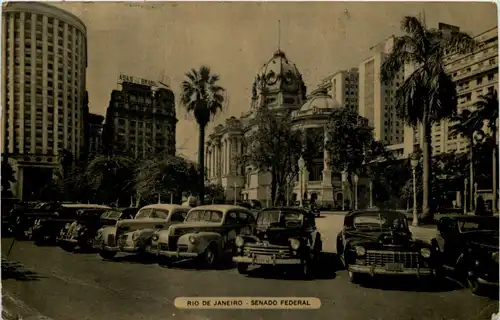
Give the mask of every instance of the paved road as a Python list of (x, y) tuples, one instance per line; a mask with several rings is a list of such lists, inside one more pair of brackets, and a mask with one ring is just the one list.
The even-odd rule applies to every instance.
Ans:
[[(491, 314), (498, 311), (498, 301), (471, 295), (467, 290), (450, 286), (439, 288), (420, 286), (412, 281), (404, 282), (400, 279), (390, 284), (374, 282), (366, 286), (353, 285), (349, 282), (345, 271), (335, 271), (333, 254), (326, 255), (324, 262), (331, 264), (330, 272), (326, 272), (318, 279), (310, 281), (283, 278), (275, 279), (270, 275), (261, 272), (249, 277), (239, 275), (236, 270), (195, 270), (192, 266), (184, 265), (180, 268), (164, 269), (149, 261), (138, 261), (132, 256), (126, 256), (114, 262), (104, 261), (95, 254), (73, 254), (65, 252), (57, 247), (36, 247), (28, 242), (16, 242), (8, 261), (18, 261), (22, 266), (13, 265), (18, 274), (2, 281), (3, 305), (7, 310), (25, 317), (32, 316), (40, 320), (42, 315), (54, 319), (68, 320), (99, 319), (187, 319), (191, 320), (260, 319), (355, 319), (491, 319)], [(280, 297), (289, 296), (318, 297), (323, 303), (319, 310), (284, 311), (266, 310), (178, 310), (173, 305), (174, 299), (180, 296), (237, 296), (241, 297), (272, 296)], [(324, 235), (325, 251), (333, 252), (335, 236), (340, 228), (343, 216), (329, 215), (317, 220), (318, 227)], [(5, 252), (10, 244), (10, 239), (2, 239), (2, 248)]]

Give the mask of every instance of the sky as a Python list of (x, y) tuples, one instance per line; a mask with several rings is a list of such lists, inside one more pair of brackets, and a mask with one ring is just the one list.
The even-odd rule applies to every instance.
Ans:
[(209, 66), (213, 72), (220, 75), (220, 85), (226, 88), (227, 94), (225, 109), (206, 130), (208, 135), (214, 126), (233, 116), (237, 117), (250, 109), (251, 88), (255, 75), (278, 47), (278, 20), (280, 20), (280, 47), (301, 72), (309, 92), (326, 76), (337, 71), (359, 66), (360, 62), (368, 56), (369, 48), (394, 34), (400, 34), (400, 20), (407, 15), (416, 15), (424, 10), (427, 27), (437, 27), (438, 21), (459, 26), (462, 31), (475, 35), (498, 25), (497, 10), (495, 3), (477, 2), (297, 2), (159, 2), (153, 3), (135, 2), (131, 3), (61, 2), (52, 4), (74, 14), (86, 24), (88, 52), (87, 87), (91, 112), (105, 115), (112, 89), (119, 89), (117, 82), (120, 73), (153, 80), (160, 80), (164, 74), (176, 97), (176, 106), (178, 121), (176, 135), (178, 152), (196, 161), (198, 140), (197, 127), (193, 117), (185, 112), (179, 102), (180, 85), (189, 70), (204, 65)]

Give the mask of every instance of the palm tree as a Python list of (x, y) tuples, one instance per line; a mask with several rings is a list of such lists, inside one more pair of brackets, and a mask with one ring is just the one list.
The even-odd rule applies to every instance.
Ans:
[(204, 198), (204, 181), (205, 177), (204, 172), (205, 168), (204, 161), (205, 130), (212, 117), (222, 110), (223, 106), (225, 89), (216, 84), (219, 80), (219, 75), (211, 74), (211, 70), (207, 66), (202, 66), (197, 70), (193, 69), (186, 74), (187, 80), (182, 82), (182, 90), (181, 103), (189, 113), (193, 113), (198, 125), (199, 129), (198, 163), (200, 172), (199, 190), (200, 203), (203, 204)]
[(429, 204), (429, 197), (431, 169), (431, 125), (443, 119), (453, 115), (456, 111), (457, 101), (455, 84), (450, 75), (445, 72), (444, 63), (444, 57), (451, 52), (459, 54), (472, 50), (474, 46), (474, 40), (469, 36), (461, 32), (427, 29), (417, 17), (406, 16), (401, 23), (401, 28), (406, 34), (400, 37), (396, 37), (392, 51), (381, 66), (381, 80), (386, 84), (391, 84), (398, 75), (407, 67), (414, 67), (414, 71), (396, 92), (396, 108), (398, 116), (411, 126), (422, 125), (424, 135), (423, 148), (423, 191), (422, 218), (427, 219), (433, 217)]
[(498, 94), (496, 90), (486, 95), (480, 96), (478, 101), (474, 105), (477, 109), (473, 112), (473, 116), (479, 120), (487, 120), (487, 125), (491, 133), (490, 140), (492, 144), (492, 190), (493, 196), (492, 209), (495, 213), (497, 209), (497, 161), (496, 157), (497, 147), (497, 136), (498, 130), (497, 126), (498, 116), (498, 109), (499, 103), (498, 98)]
[(474, 188), (474, 141), (475, 133), (481, 129), (483, 125), (483, 120), (473, 115), (473, 113), (469, 110), (463, 110), (461, 114), (457, 116), (451, 118), (451, 121), (456, 122), (448, 128), (450, 129), (449, 133), (450, 137), (454, 136), (459, 135), (466, 139), (469, 145), (469, 170), (470, 192), (471, 201), (469, 203), (472, 212), (474, 203), (473, 198), (474, 192), (473, 188)]

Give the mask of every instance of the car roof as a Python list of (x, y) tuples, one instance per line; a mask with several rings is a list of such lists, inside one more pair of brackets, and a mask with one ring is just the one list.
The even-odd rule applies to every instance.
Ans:
[(447, 215), (440, 218), (439, 220), (445, 219), (458, 220), (466, 221), (469, 220), (473, 221), (476, 220), (486, 220), (490, 219), (492, 220), (496, 218), (496, 219), (500, 219), (499, 218), (498, 216), (481, 216), (469, 215), (451, 214), (452, 215)]
[(224, 212), (226, 212), (232, 209), (241, 209), (246, 211), (250, 211), (246, 208), (242, 206), (225, 204), (210, 204), (212, 205), (208, 205), (198, 206), (191, 209), (192, 210), (198, 209), (205, 210), (218, 210)]
[(368, 214), (374, 215), (379, 214), (383, 214), (398, 215), (406, 218), (406, 216), (404, 213), (397, 211), (393, 210), (375, 209), (368, 209), (366, 210), (355, 210), (348, 213), (347, 214), (346, 216), (350, 216), (352, 217), (357, 215)]
[(190, 209), (190, 207), (180, 205), (176, 204), (164, 204), (161, 203), (157, 204), (153, 204), (147, 205), (141, 208), (141, 210), (143, 209), (147, 209), (151, 208), (158, 209), (170, 210), (177, 209)]
[(62, 207), (69, 208), (73, 208), (90, 209), (111, 209), (111, 207), (103, 205), (93, 204), (77, 204), (71, 203), (73, 204), (61, 204)]
[(271, 207), (263, 209), (262, 211), (274, 211), (278, 210), (285, 211), (283, 210), (292, 211), (298, 211), (304, 213), (305, 211), (305, 213), (309, 212), (307, 209), (298, 207), (289, 207), (283, 206), (285, 207)]

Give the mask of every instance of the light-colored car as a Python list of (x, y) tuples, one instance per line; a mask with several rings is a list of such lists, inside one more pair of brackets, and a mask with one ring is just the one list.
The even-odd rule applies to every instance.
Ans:
[(118, 252), (133, 253), (144, 253), (151, 242), (151, 237), (156, 230), (167, 228), (173, 224), (178, 224), (183, 222), (190, 208), (173, 204), (153, 204), (141, 208), (137, 213), (134, 219), (129, 219), (117, 221), (116, 225), (98, 230), (94, 243), (94, 248), (98, 250), (102, 258), (109, 259), (113, 258)]
[(182, 224), (172, 225), (167, 229), (159, 230), (153, 235), (149, 252), (158, 256), (158, 263), (162, 266), (170, 267), (174, 260), (196, 258), (201, 259), (204, 264), (211, 267), (227, 258), (231, 259), (235, 249), (234, 241), (242, 229), (249, 227), (254, 223), (255, 219), (252, 213), (247, 209), (243, 207), (231, 205), (207, 205), (196, 207), (190, 210)]

